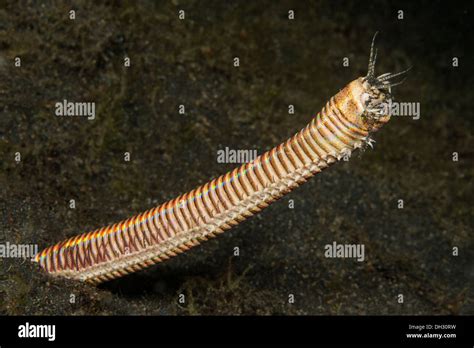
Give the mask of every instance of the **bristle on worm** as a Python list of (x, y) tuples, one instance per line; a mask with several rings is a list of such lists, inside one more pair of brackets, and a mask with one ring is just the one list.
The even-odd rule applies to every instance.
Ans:
[(44, 270), (52, 275), (81, 280), (96, 284), (126, 275), (170, 258), (227, 230), (260, 211), (336, 161), (340, 160), (365, 144), (373, 145), (369, 136), (390, 120), (387, 107), (391, 99), (390, 88), (397, 84), (389, 81), (405, 72), (375, 76), (375, 64), (377, 52), (374, 48), (375, 35), (371, 48), (367, 75), (351, 82), (328, 101), (325, 107), (310, 122), (307, 126), (289, 139), (256, 159), (185, 194), (136, 216), (107, 227), (76, 236), (47, 248), (33, 258)]

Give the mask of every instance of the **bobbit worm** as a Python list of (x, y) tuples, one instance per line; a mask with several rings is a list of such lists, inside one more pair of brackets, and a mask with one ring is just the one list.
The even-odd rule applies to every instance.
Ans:
[(390, 118), (388, 107), (391, 100), (391, 87), (402, 82), (393, 82), (393, 78), (407, 72), (388, 73), (375, 77), (376, 51), (374, 47), (375, 35), (372, 41), (367, 75), (351, 82), (329, 100), (320, 113), (313, 117), (308, 125), (289, 139), (255, 159), (189, 192), (138, 215), (115, 224), (73, 237), (42, 250), (33, 258), (48, 274), (85, 281), (96, 284), (126, 275), (170, 258), (224, 232), (260, 211), (310, 178), (365, 144), (372, 146), (370, 134), (380, 129)]

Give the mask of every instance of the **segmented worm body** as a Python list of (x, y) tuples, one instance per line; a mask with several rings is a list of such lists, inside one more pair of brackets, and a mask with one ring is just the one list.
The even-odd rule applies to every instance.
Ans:
[(371, 144), (370, 133), (376, 131), (390, 119), (386, 107), (390, 99), (390, 79), (401, 74), (385, 74), (374, 77), (375, 56), (372, 43), (368, 74), (353, 81), (328, 101), (322, 111), (313, 118), (307, 126), (285, 142), (265, 153), (253, 161), (243, 165), (187, 193), (136, 216), (107, 227), (76, 236), (47, 248), (35, 256), (34, 260), (50, 274), (86, 281), (96, 284), (134, 272), (177, 255), (227, 230), (260, 211), (313, 176), (366, 143)]

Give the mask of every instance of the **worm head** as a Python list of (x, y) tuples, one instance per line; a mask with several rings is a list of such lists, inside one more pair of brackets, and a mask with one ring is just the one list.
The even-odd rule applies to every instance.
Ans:
[(374, 44), (377, 33), (375, 33), (372, 42), (367, 75), (356, 80), (360, 91), (359, 95), (360, 103), (362, 108), (359, 121), (363, 123), (365, 128), (373, 131), (377, 130), (384, 124), (390, 120), (390, 107), (392, 99), (391, 92), (391, 88), (402, 83), (404, 79), (400, 81), (391, 80), (406, 73), (409, 69), (396, 73), (387, 73), (377, 76), (375, 74), (375, 66), (377, 55), (377, 49), (374, 50)]

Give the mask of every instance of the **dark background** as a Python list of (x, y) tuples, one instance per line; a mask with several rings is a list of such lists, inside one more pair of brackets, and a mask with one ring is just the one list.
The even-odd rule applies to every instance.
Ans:
[[(395, 117), (375, 137), (375, 147), (335, 165), (255, 217), (223, 235), (169, 261), (139, 273), (96, 287), (46, 276), (34, 265), (17, 259), (0, 259), (0, 314), (473, 314), (473, 178), (472, 5), (463, 2), (259, 1), (148, 1), (51, 3), (2, 1), (0, 9), (0, 243), (37, 243), (40, 249), (65, 238), (124, 219), (187, 191), (234, 167), (216, 163), (216, 151), (223, 148), (268, 150), (303, 128), (331, 97), (353, 79), (366, 74), (371, 36), (379, 30), (377, 73), (400, 71), (413, 65), (406, 82), (393, 91), (397, 100), (421, 103), (421, 118)], [(56, 118), (54, 104), (63, 100), (96, 102), (96, 119)], [(365, 244), (366, 262), (324, 258), (324, 245), (332, 242)], [(180, 292), (187, 295), (187, 305), (176, 303)], [(123, 56), (131, 57), (131, 68), (123, 68)], [(186, 10), (186, 21), (177, 20), (179, 9)], [(178, 104), (186, 105), (186, 115), (178, 115)], [(12, 61), (19, 55), (23, 67), (15, 68)], [(350, 67), (342, 67), (342, 57), (350, 57)], [(131, 162), (123, 162), (123, 152), (131, 152)], [(77, 209), (68, 209), (69, 199), (76, 199)], [(69, 9), (76, 9), (76, 20), (69, 20)], [(241, 65), (237, 70), (231, 62), (238, 55)], [(288, 116), (288, 104), (295, 105), (296, 113)], [(397, 209), (397, 199), (404, 199), (405, 209)], [(296, 11), (293, 22), (287, 19), (289, 9)], [(232, 257), (234, 246), (240, 247), (240, 257)], [(295, 294), (295, 304), (287, 304), (289, 293)], [(452, 68), (453, 57), (459, 57), (460, 67)], [(14, 161), (15, 151), (22, 154), (21, 164)], [(397, 20), (397, 10), (404, 10), (404, 20)], [(459, 162), (452, 162), (452, 152), (459, 152)], [(459, 246), (459, 257), (452, 256), (452, 247)], [(397, 303), (397, 294), (404, 294), (404, 304)], [(288, 209), (288, 199), (295, 201), (295, 209)], [(77, 303), (68, 302), (73, 293)]]

